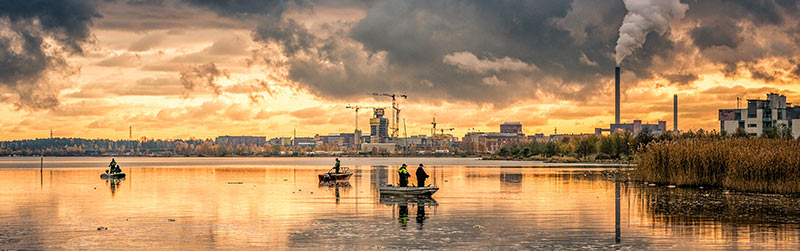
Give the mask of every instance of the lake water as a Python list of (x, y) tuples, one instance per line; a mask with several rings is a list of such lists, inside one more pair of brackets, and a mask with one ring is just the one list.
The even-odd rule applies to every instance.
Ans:
[[(649, 187), (640, 183), (624, 182), (625, 171), (616, 172), (617, 167), (560, 165), (526, 162), (483, 161), (466, 159), (342, 158), (343, 164), (355, 172), (348, 185), (331, 187), (318, 185), (317, 174), (328, 171), (333, 158), (116, 158), (128, 178), (117, 182), (98, 178), (110, 158), (44, 158), (44, 169), (39, 170), (40, 158), (0, 158), (0, 249), (178, 249), (185, 250), (258, 248), (263, 249), (343, 250), (390, 249), (501, 250), (552, 249), (692, 250), (703, 249), (799, 249), (800, 242), (800, 197), (734, 193), (720, 190)], [(432, 183), (441, 188), (430, 201), (382, 200), (377, 192), (378, 186), (396, 183), (398, 164), (408, 163), (412, 174), (420, 162), (425, 163)], [(619, 233), (615, 228), (619, 211)], [(614, 198), (619, 191), (619, 207)]]

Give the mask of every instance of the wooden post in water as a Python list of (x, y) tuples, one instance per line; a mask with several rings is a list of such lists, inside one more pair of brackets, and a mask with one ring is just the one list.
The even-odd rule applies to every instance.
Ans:
[(619, 177), (620, 173), (618, 167), (615, 177), (615, 243), (619, 244), (621, 242), (620, 219), (620, 182)]

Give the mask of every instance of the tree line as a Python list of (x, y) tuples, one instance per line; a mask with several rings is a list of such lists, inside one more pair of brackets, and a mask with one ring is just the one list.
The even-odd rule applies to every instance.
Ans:
[[(704, 138), (720, 139), (727, 138), (757, 138), (741, 130), (731, 133), (713, 131), (706, 131), (701, 129), (696, 131), (687, 131), (682, 133), (668, 132), (654, 136), (649, 131), (642, 131), (635, 136), (628, 131), (599, 136), (592, 135), (566, 136), (557, 139), (544, 142), (522, 142), (505, 145), (489, 158), (496, 159), (535, 160), (551, 160), (565, 162), (590, 161), (597, 160), (631, 161), (636, 159), (636, 155), (646, 149), (648, 145), (657, 142), (685, 139)], [(778, 128), (774, 130), (766, 130), (759, 138), (784, 139), (790, 140), (794, 138), (789, 130)]]

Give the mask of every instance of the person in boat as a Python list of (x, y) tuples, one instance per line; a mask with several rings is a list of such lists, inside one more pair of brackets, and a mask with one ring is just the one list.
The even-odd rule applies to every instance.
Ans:
[(407, 166), (406, 164), (402, 164), (401, 168), (398, 170), (399, 182), (399, 186), (402, 187), (407, 187), (408, 185), (408, 178), (411, 176), (406, 168)]
[(340, 173), (340, 169), (341, 165), (340, 166), (340, 161), (337, 157), (335, 160), (335, 164), (333, 168), (335, 173), (338, 174)]
[(116, 168), (117, 164), (114, 158), (112, 158), (112, 160), (109, 165), (109, 169), (105, 172), (108, 173), (113, 173), (115, 170), (115, 166)]
[(113, 173), (122, 173), (122, 171), (119, 165), (117, 165), (119, 164), (115, 165)]
[(416, 174), (418, 187), (425, 187), (425, 182), (429, 175), (424, 171), (422, 162), (420, 163), (415, 173)]

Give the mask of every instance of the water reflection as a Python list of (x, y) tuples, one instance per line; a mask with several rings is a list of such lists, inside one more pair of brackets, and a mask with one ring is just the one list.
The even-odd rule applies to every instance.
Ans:
[(427, 218), (426, 214), (425, 213), (425, 204), (423, 203), (417, 203), (417, 209), (416, 222), (418, 225), (418, 227), (421, 231), (423, 228), (424, 222)]
[(779, 249), (797, 249), (800, 236), (800, 197), (788, 195), (770, 195), (749, 193), (733, 192), (720, 189), (696, 189), (656, 187), (649, 187), (639, 184), (634, 184), (642, 192), (635, 196), (633, 203), (640, 206), (654, 226), (686, 226), (687, 230), (683, 232), (672, 232), (671, 234), (682, 236), (689, 235), (704, 236), (708, 238), (721, 239), (732, 242), (734, 248)]
[[(45, 172), (35, 169), (0, 169), (0, 247), (11, 249), (100, 249), (110, 242), (132, 249), (143, 249), (155, 246), (166, 249), (320, 249), (352, 250), (375, 249), (498, 249), (509, 250), (532, 249), (679, 249), (686, 250), (739, 248), (762, 249), (771, 248), (796, 249), (800, 241), (800, 198), (789, 196), (771, 196), (731, 193), (715, 190), (653, 188), (634, 183), (616, 182), (615, 169), (551, 168), (512, 168), (464, 166), (433, 166), (426, 169), (442, 189), (429, 200), (414, 200), (379, 196), (376, 189), (394, 178), (394, 167), (382, 165), (352, 167), (356, 173), (347, 185), (320, 186), (317, 175), (329, 166), (277, 165), (209, 166), (197, 161), (193, 166), (140, 166), (125, 171), (136, 174), (136, 178), (117, 182), (98, 180), (98, 169), (70, 168), (52, 168)], [(617, 243), (617, 221), (625, 239)], [(98, 232), (100, 225), (109, 229)]]
[(397, 207), (397, 221), (404, 230), (409, 222), (409, 206), (416, 207), (416, 213), (415, 222), (417, 223), (419, 231), (423, 229), (424, 223), (428, 218), (426, 214), (425, 208), (428, 207), (436, 208), (439, 204), (435, 199), (428, 197), (407, 197), (385, 196), (381, 196), (379, 202), (383, 205), (390, 205), (394, 208)]
[(523, 178), (521, 168), (516, 167), (501, 167), (500, 172), (499, 178), (500, 180), (501, 190), (511, 192), (518, 192), (521, 190)]
[(111, 197), (115, 197), (114, 196), (119, 188), (123, 179), (113, 178), (105, 179), (106, 186), (107, 185), (109, 188), (111, 193)]
[(398, 206), (398, 222), (404, 230), (406, 228), (408, 221), (408, 204), (406, 203), (399, 203)]

